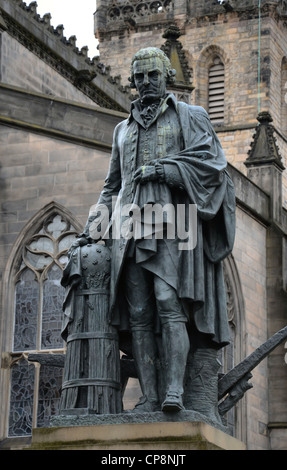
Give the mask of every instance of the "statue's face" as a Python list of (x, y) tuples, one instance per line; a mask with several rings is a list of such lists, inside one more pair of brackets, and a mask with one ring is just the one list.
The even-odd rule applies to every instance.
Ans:
[(136, 60), (133, 65), (134, 79), (137, 90), (142, 101), (145, 103), (153, 102), (165, 96), (166, 92), (166, 85), (165, 68), (163, 63), (161, 59), (157, 57), (152, 57), (147, 59)]

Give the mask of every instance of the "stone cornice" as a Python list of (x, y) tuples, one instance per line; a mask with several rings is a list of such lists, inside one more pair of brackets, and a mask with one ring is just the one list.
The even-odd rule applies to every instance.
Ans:
[(100, 61), (99, 56), (95, 57), (91, 60), (88, 56), (88, 48), (84, 47), (80, 50), (76, 47), (76, 37), (72, 36), (68, 40), (63, 36), (64, 29), (62, 25), (55, 28), (50, 24), (51, 14), (46, 14), (42, 19), (37, 12), (37, 6), (36, 2), (31, 2), (28, 6), (21, 0), (0, 0), (0, 14), (3, 24), (2, 28), (27, 48), (68, 80), (98, 105), (106, 108), (124, 112), (129, 110), (132, 97), (131, 92), (129, 87), (122, 87), (120, 76), (114, 77), (111, 76), (109, 67), (105, 67)]
[(121, 121), (127, 117), (127, 114), (96, 107), (85, 105), (32, 92), (0, 83), (0, 124), (32, 132), (43, 134), (51, 137), (73, 142), (78, 144), (101, 149), (110, 152), (112, 143), (112, 137), (115, 126)]

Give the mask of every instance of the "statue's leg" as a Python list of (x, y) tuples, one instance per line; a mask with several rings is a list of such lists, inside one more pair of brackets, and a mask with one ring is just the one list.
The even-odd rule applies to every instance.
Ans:
[(157, 385), (157, 371), (156, 367), (157, 355), (156, 346), (153, 332), (141, 330), (132, 330), (133, 352), (136, 367), (141, 388), (143, 395), (135, 407), (135, 411), (140, 412), (148, 412), (160, 410)]
[(132, 335), (132, 342), (133, 354), (140, 384), (143, 395), (135, 408), (135, 412), (149, 412), (159, 410), (157, 378), (157, 349), (154, 331), (154, 306), (153, 283), (153, 275), (140, 267), (133, 260), (129, 260), (125, 270), (126, 292), (126, 296), (129, 312), (130, 323)]
[(162, 411), (179, 411), (184, 409), (182, 401), (184, 378), (187, 358), (189, 350), (189, 339), (186, 327), (186, 317), (183, 311), (175, 290), (159, 278), (155, 278), (155, 290), (157, 309), (160, 318), (162, 329), (162, 344), (165, 366), (165, 398), (162, 404)]
[(162, 411), (179, 411), (185, 408), (184, 407), (182, 402), (184, 375), (185, 377), (185, 366), (189, 347), (189, 343), (185, 323), (177, 322), (168, 322), (162, 326), (162, 334), (163, 348), (165, 356), (166, 386), (166, 395), (163, 403), (162, 404)]

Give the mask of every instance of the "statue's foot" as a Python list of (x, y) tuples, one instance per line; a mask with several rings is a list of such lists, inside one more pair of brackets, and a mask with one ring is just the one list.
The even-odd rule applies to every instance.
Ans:
[(146, 396), (142, 396), (144, 397), (141, 397), (138, 403), (136, 404), (134, 409), (129, 412), (136, 413), (147, 413), (151, 412), (160, 411), (160, 405), (158, 401), (156, 400), (149, 400)]
[(168, 392), (164, 401), (162, 404), (162, 411), (167, 412), (177, 412), (185, 409), (183, 405), (182, 400), (181, 394), (180, 394), (176, 392)]

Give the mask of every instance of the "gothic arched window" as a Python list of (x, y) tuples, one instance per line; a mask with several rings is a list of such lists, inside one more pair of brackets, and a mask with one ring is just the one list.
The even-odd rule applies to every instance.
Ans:
[(49, 418), (57, 412), (63, 369), (59, 367), (52, 367), (29, 362), (28, 357), (30, 353), (38, 353), (63, 352), (64, 344), (60, 334), (62, 323), (62, 307), (65, 291), (61, 284), (62, 272), (68, 259), (66, 253), (77, 233), (76, 229), (64, 215), (54, 208), (43, 218), (34, 235), (26, 236), (21, 248), (21, 255), (18, 259), (13, 282), (15, 287), (13, 336), (10, 366), (10, 393), (8, 425), (8, 437), (31, 436), (32, 428), (47, 426)]
[(225, 74), (224, 65), (222, 61), (219, 56), (214, 57), (213, 62), (209, 69), (208, 78), (208, 111), (210, 119), (213, 124), (222, 123), (224, 120), (224, 103), (225, 81)]

